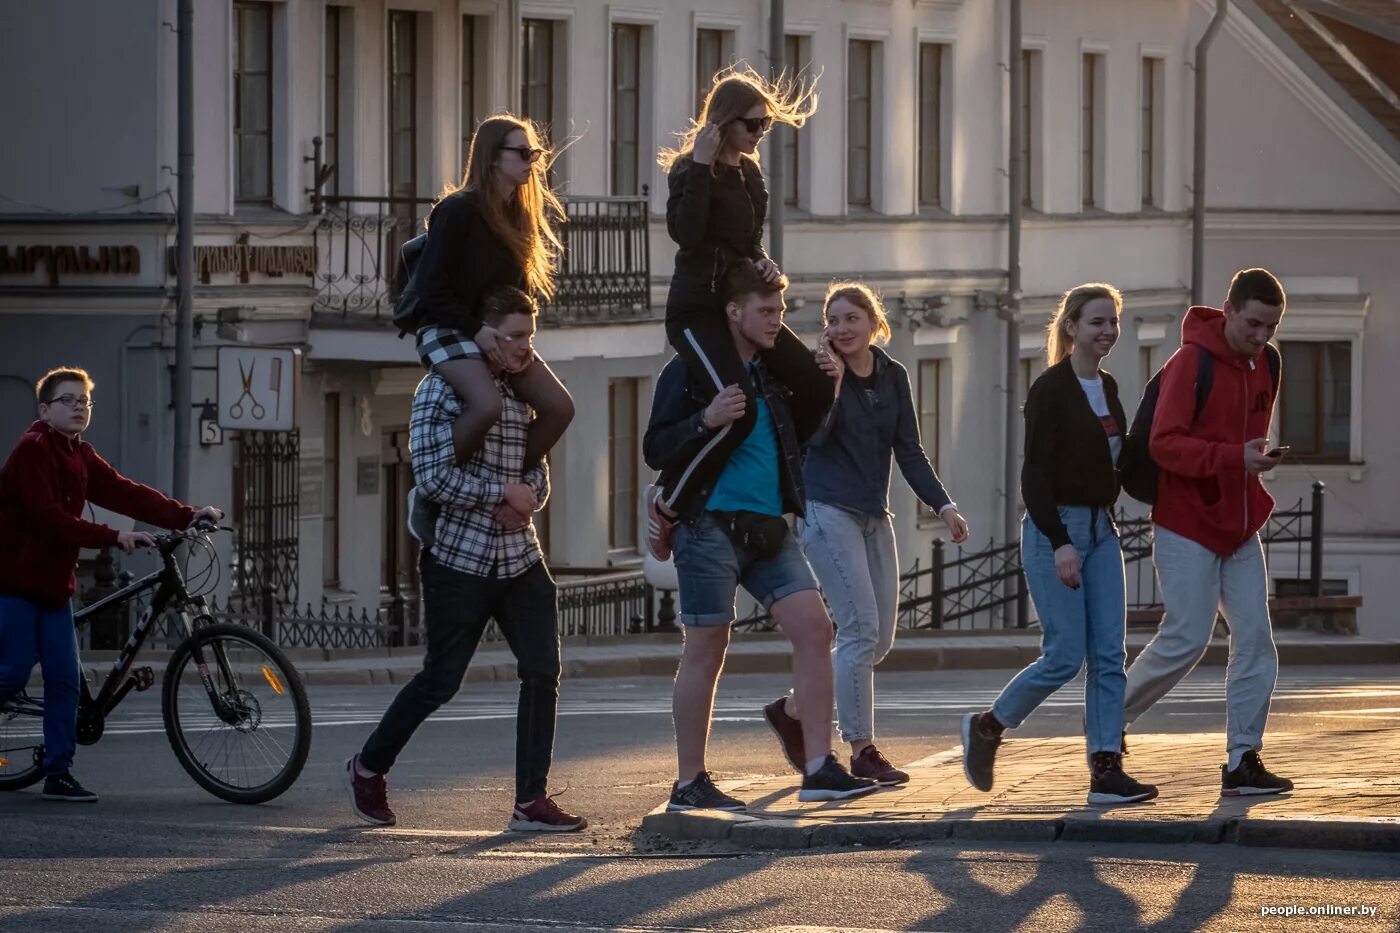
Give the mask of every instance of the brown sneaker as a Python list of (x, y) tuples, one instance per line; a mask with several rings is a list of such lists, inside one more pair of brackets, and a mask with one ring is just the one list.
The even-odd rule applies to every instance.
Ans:
[(348, 760), (345, 767), (346, 783), (350, 793), (352, 809), (358, 818), (367, 823), (378, 825), (394, 825), (397, 817), (387, 803), (387, 779), (383, 774), (377, 774), (367, 778), (359, 775), (356, 769), (360, 756), (356, 754)]
[(516, 803), (508, 828), (511, 832), (574, 832), (584, 830), (588, 825), (587, 819), (563, 811), (550, 796), (542, 796), (526, 803)]
[(764, 717), (778, 738), (785, 756), (790, 765), (800, 774), (805, 772), (804, 746), (801, 721), (789, 715), (785, 709), (786, 695), (763, 707)]
[(648, 521), (647, 526), (647, 544), (649, 552), (659, 561), (665, 561), (670, 559), (672, 552), (671, 540), (677, 522), (675, 518), (668, 516), (662, 511), (660, 503), (663, 493), (661, 487), (653, 485), (646, 492), (646, 501)]
[(910, 776), (905, 772), (894, 767), (874, 744), (865, 747), (859, 755), (851, 758), (850, 770), (853, 776), (873, 779), (882, 786), (893, 786), (908, 782)]

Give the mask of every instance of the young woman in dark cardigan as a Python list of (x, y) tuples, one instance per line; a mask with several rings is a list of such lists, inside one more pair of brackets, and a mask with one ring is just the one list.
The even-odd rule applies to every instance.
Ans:
[[(724, 309), (728, 296), (721, 294), (727, 267), (740, 260), (753, 261), (768, 282), (777, 282), (782, 272), (763, 249), (762, 238), (769, 197), (756, 149), (775, 121), (799, 128), (817, 107), (815, 91), (787, 80), (771, 83), (747, 67), (720, 72), (706, 97), (700, 114), (675, 149), (663, 150), (658, 161), (670, 173), (666, 229), (678, 247), (666, 308), (665, 328), (669, 342), (713, 396), (728, 386), (740, 386), (745, 396), (740, 418), (718, 430), (692, 461), (664, 474), (648, 492), (648, 547), (658, 560), (668, 559), (675, 504), (690, 489), (714, 476), (752, 429), (756, 415), (752, 386), (731, 337)], [(818, 368), (812, 351), (785, 325), (773, 349), (764, 353), (764, 366), (794, 394), (793, 412), (812, 413), (819, 421), (834, 400), (833, 382)], [(798, 425), (799, 435), (810, 433), (810, 426)]]
[(1066, 291), (1048, 328), (1047, 369), (1031, 386), (1025, 405), (1025, 450), (1021, 489), (1027, 512), (1022, 525), (1022, 564), (1042, 630), (1042, 656), (1013, 678), (989, 710), (963, 717), (964, 770), (970, 783), (983, 792), (992, 789), (995, 756), (1005, 728), (1017, 728), (1046, 698), (1075, 677), (1086, 664), (1085, 718), (1090, 770), (1089, 804), (1131, 803), (1155, 798), (1158, 789), (1135, 781), (1122, 771), (1126, 600), (1123, 557), (1111, 513), (1119, 492), (1116, 465), (1128, 425), (1113, 377), (1099, 366), (1118, 340), (1122, 295), (1112, 285), (1089, 283)]

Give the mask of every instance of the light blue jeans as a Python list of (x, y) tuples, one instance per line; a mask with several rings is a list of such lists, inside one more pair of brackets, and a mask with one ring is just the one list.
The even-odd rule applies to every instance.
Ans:
[(874, 667), (888, 654), (894, 641), (898, 604), (898, 562), (893, 527), (888, 515), (875, 516), (861, 514), (809, 499), (805, 519), (798, 523), (803, 548), (821, 587), (837, 627), (833, 650), (834, 688), (840, 732), (844, 742), (867, 741), (874, 739)]
[(992, 708), (993, 716), (1008, 729), (1018, 727), (1046, 698), (1075, 677), (1086, 664), (1085, 711), (1087, 752), (1119, 751), (1124, 718), (1126, 601), (1124, 564), (1116, 529), (1106, 511), (1085, 506), (1060, 506), (1059, 513), (1081, 558), (1081, 586), (1074, 590), (1059, 581), (1052, 544), (1027, 515), (1022, 526), (1022, 565), (1042, 629), (1042, 656), (1015, 676), (1000, 694)]

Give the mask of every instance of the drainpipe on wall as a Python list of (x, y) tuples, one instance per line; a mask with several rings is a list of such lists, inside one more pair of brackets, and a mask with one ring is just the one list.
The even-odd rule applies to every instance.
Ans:
[[(779, 268), (783, 267), (783, 239), (785, 215), (785, 188), (782, 144), (786, 137), (782, 134), (794, 132), (789, 126), (778, 124), (770, 138), (769, 190), (773, 193), (769, 199), (768, 253)], [(773, 79), (777, 80), (785, 68), (785, 25), (784, 0), (771, 0), (770, 15), (770, 68)]]
[(194, 156), (193, 65), (193, 0), (178, 0), (178, 188), (177, 257), (176, 360), (173, 398), (175, 446), (173, 463), (172, 496), (183, 503), (189, 500), (191, 442), (190, 415), (192, 404), (193, 320), (192, 316)]
[(1006, 354), (1004, 378), (1005, 406), (1003, 540), (1006, 545), (1018, 540), (1019, 487), (1017, 461), (1020, 398), (1017, 389), (1020, 371), (1020, 331), (1022, 288), (1020, 262), (1023, 178), (1028, 168), (1022, 163), (1023, 129), (1020, 117), (1023, 105), (1022, 16), (1022, 0), (1010, 0), (1009, 33), (1010, 114), (1008, 139), (1009, 155), (1008, 183), (1009, 197), (1007, 253), (1007, 292), (999, 312), (1006, 323)]
[(1191, 303), (1196, 306), (1203, 303), (1203, 277), (1206, 194), (1205, 185), (1206, 132), (1207, 122), (1207, 52), (1227, 16), (1228, 0), (1217, 0), (1216, 12), (1195, 50), (1195, 99), (1193, 152), (1193, 181)]

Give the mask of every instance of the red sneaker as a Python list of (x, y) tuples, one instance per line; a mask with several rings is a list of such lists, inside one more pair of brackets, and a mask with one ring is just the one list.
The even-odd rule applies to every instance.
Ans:
[(660, 502), (663, 492), (659, 486), (651, 485), (646, 494), (648, 520), (647, 533), (647, 543), (649, 552), (659, 561), (666, 561), (671, 557), (672, 551), (671, 542), (672, 534), (677, 523), (676, 519), (668, 516), (661, 510)]
[(378, 825), (394, 825), (397, 817), (387, 803), (387, 779), (383, 774), (377, 774), (367, 778), (360, 776), (356, 769), (360, 757), (356, 754), (348, 760), (345, 767), (346, 783), (350, 793), (352, 809), (358, 818), (367, 823)]
[(527, 803), (516, 803), (508, 828), (511, 832), (576, 832), (585, 829), (588, 825), (587, 819), (563, 811), (550, 796), (542, 796)]

